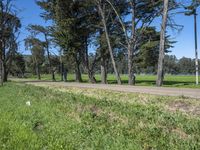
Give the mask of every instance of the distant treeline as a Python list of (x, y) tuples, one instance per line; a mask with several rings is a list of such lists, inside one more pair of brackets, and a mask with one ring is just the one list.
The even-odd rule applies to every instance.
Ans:
[[(176, 56), (172, 55), (166, 55), (165, 58), (165, 74), (180, 75), (178, 74), (188, 75), (195, 74), (195, 69), (194, 71), (195, 65), (195, 59), (188, 58), (184, 57), (180, 59), (177, 59)], [(17, 76), (22, 77), (28, 73), (37, 75), (34, 63), (33, 64), (31, 55), (17, 55), (17, 57), (15, 58), (10, 71), (12, 76)], [(157, 67), (157, 63), (153, 66), (144, 66), (143, 62), (137, 61), (135, 71), (136, 74), (156, 74)], [(117, 59), (117, 65), (119, 69), (119, 73), (122, 74), (128, 74), (127, 62), (126, 57), (122, 58), (120, 55)], [(55, 73), (59, 73), (60, 75), (62, 68), (61, 70), (62, 65), (60, 62), (59, 56), (55, 56), (54, 55), (52, 63), (53, 62), (52, 66), (54, 69)], [(45, 61), (41, 64), (40, 73), (43, 74), (50, 74), (48, 63), (49, 62)], [(69, 71), (67, 72), (73, 74), (74, 70), (73, 65), (69, 65), (71, 63), (66, 61), (64, 66), (63, 67)], [(107, 69), (109, 74), (113, 74), (114, 72), (111, 62), (108, 62), (108, 67)], [(95, 66), (95, 72), (98, 74), (102, 73), (101, 72), (101, 66), (98, 62)], [(87, 74), (87, 70), (85, 69), (83, 65), (81, 65), (80, 70), (81, 70), (81, 74)], [(94, 56), (91, 54), (89, 58), (90, 60), (94, 59)]]

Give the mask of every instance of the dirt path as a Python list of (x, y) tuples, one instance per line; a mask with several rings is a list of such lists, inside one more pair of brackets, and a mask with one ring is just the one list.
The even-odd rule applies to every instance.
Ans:
[(64, 87), (71, 87), (93, 89), (110, 90), (122, 92), (137, 93), (141, 93), (157, 95), (170, 96), (182, 96), (194, 98), (200, 98), (200, 89), (196, 89), (178, 88), (174, 88), (158, 87), (154, 87), (138, 86), (120, 85), (109, 85), (97, 84), (79, 83), (70, 82), (72, 83), (57, 82), (45, 81), (40, 81), (21, 79), (12, 79), (12, 81), (21, 82), (37, 86), (45, 86)]

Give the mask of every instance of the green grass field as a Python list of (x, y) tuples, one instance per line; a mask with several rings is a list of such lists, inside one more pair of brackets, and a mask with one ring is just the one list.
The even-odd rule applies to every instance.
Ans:
[[(70, 88), (50, 89), (49, 88), (35, 87), (19, 83), (7, 83), (4, 87), (0, 87), (0, 149), (3, 150), (25, 149), (30, 150), (46, 150), (75, 149), (109, 149), (113, 150), (132, 149), (138, 150), (143, 149), (147, 150), (152, 149), (184, 149), (200, 149), (200, 101), (183, 97), (166, 97), (141, 94), (133, 94), (95, 90)], [(31, 106), (26, 105), (27, 100), (31, 102)]]
[[(176, 87), (193, 88), (200, 88), (200, 84), (199, 86), (196, 85), (195, 76), (190, 75), (186, 76), (174, 75), (167, 75), (165, 76), (164, 85), (166, 87)], [(155, 86), (156, 76), (152, 75), (137, 75), (136, 78), (136, 85), (141, 86)], [(111, 74), (108, 75), (108, 80), (109, 84), (117, 84), (116, 79), (115, 81), (115, 76)], [(128, 83), (128, 79), (127, 75), (121, 75), (121, 77), (123, 84), (127, 84)], [(51, 76), (49, 75), (42, 75), (42, 80), (51, 80)], [(68, 77), (69, 82), (73, 82), (74, 80), (74, 76), (73, 74), (69, 74)], [(88, 76), (84, 74), (83, 76), (82, 74), (83, 82), (88, 82)], [(99, 83), (101, 79), (100, 77), (101, 76), (97, 74), (96, 77), (98, 83)], [(60, 75), (56, 75), (56, 80), (59, 81), (60, 79)], [(30, 79), (36, 79), (36, 76), (31, 76)]]

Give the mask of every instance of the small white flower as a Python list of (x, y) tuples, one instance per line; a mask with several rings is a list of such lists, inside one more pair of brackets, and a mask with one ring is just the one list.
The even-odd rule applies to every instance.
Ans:
[(27, 101), (26, 104), (27, 106), (31, 106), (31, 102), (29, 101)]

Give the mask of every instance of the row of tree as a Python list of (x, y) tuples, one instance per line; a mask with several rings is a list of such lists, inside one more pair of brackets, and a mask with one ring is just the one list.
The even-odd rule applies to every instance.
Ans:
[[(102, 83), (107, 83), (107, 73), (108, 63), (111, 62), (118, 84), (121, 84), (121, 80), (115, 56), (122, 53), (125, 60), (127, 60), (127, 64), (129, 80), (129, 84), (131, 85), (135, 83), (134, 72), (136, 66), (134, 61), (137, 55), (141, 54), (142, 48), (153, 52), (155, 56), (156, 50), (159, 46), (160, 39), (157, 37), (157, 33), (154, 28), (149, 27), (154, 19), (161, 16), (163, 8), (163, 2), (159, 0), (148, 1), (144, 0), (133, 0), (129, 1), (113, 0), (91, 0), (83, 1), (79, 0), (73, 1), (67, 0), (48, 0), (44, 1), (38, 1), (37, 4), (45, 11), (42, 15), (44, 19), (53, 21), (53, 26), (50, 28), (54, 42), (61, 48), (60, 51), (72, 61), (75, 67), (76, 81), (82, 82), (80, 66), (82, 63), (87, 71), (90, 82), (95, 83), (95, 66), (99, 60), (101, 63), (101, 73)], [(89, 60), (89, 47), (92, 45), (95, 49), (93, 55), (95, 56), (93, 60)], [(167, 5), (171, 10), (175, 6), (176, 8), (176, 2), (172, 0)], [(164, 45), (163, 50), (165, 51), (171, 45), (163, 43)], [(166, 41), (165, 32), (161, 31)]]
[[(43, 53), (40, 57), (40, 63), (39, 68), (35, 63), (33, 58), (32, 55), (25, 55), (23, 56), (18, 54), (13, 61), (13, 62), (10, 69), (10, 73), (12, 76), (23, 77), (28, 77), (31, 75), (37, 75), (38, 79), (41, 79), (41, 74), (49, 74), (49, 68), (48, 59)], [(178, 75), (194, 75), (195, 73), (195, 59), (188, 58), (184, 57), (180, 59), (177, 59), (176, 56), (172, 55), (166, 55), (164, 61), (164, 72), (165, 74)], [(136, 62), (136, 67), (135, 72), (137, 75), (142, 74), (148, 74), (155, 75), (157, 72), (157, 61), (156, 63), (152, 65), (148, 63), (145, 64), (144, 61), (140, 60)], [(124, 75), (128, 73), (127, 60), (121, 58), (121, 55), (119, 55), (115, 57), (116, 59), (116, 63), (118, 67), (119, 73)], [(59, 74), (62, 72), (60, 64), (60, 58), (59, 56), (55, 56), (51, 58), (53, 63), (52, 64), (52, 68), (54, 68), (54, 73)], [(108, 63), (108, 67), (107, 71), (109, 74), (113, 74), (114, 72), (113, 68), (111, 63)], [(101, 67), (100, 62), (96, 64), (95, 71), (99, 75)], [(80, 69), (83, 74), (87, 74), (87, 69), (86, 71), (83, 65), (82, 66), (81, 64)], [(71, 74), (73, 73), (73, 66), (72, 66), (68, 68), (68, 73)], [(95, 56), (94, 55), (90, 55), (88, 59), (93, 60)], [(70, 66), (70, 62), (65, 65)], [(61, 76), (61, 80), (63, 80), (63, 76)], [(148, 59), (149, 57), (148, 58), (144, 58), (144, 59)], [(39, 69), (39, 73), (38, 71), (38, 67)]]
[[(166, 35), (166, 27), (169, 26), (175, 29), (180, 29), (181, 26), (175, 24), (171, 15), (184, 6), (188, 15), (192, 15), (196, 16), (196, 9), (200, 2), (192, 0), (189, 6), (185, 7), (185, 3), (179, 3), (175, 0), (123, 0), (61, 0), (39, 0), (35, 2), (45, 11), (40, 15), (47, 21), (51, 21), (53, 25), (44, 27), (40, 25), (30, 25), (26, 28), (31, 33), (25, 40), (26, 49), (30, 50), (31, 54), (31, 65), (35, 68), (35, 72), (40, 79), (41, 66), (47, 66), (48, 73), (52, 73), (52, 80), (55, 81), (55, 66), (58, 62), (61, 74), (66, 68), (71, 71), (74, 70), (76, 81), (81, 82), (82, 80), (81, 74), (85, 71), (88, 75), (90, 82), (96, 83), (95, 73), (100, 71), (102, 83), (107, 84), (107, 74), (112, 71), (115, 75), (118, 84), (121, 84), (121, 80), (120, 73), (127, 73), (129, 78), (129, 85), (135, 84), (135, 79), (134, 74), (140, 71), (144, 72), (150, 68), (154, 72), (158, 73), (157, 86), (161, 86), (164, 78), (165, 65), (164, 60), (165, 54), (169, 52), (169, 48), (173, 47), (174, 41), (170, 41), (170, 36)], [(1, 74), (2, 80), (6, 81), (10, 66), (9, 67), (8, 58), (14, 61), (14, 57), (10, 55), (12, 50), (16, 54), (17, 46), (16, 40), (20, 22), (13, 10), (10, 4), (11, 0), (3, 0), (1, 3), (1, 25), (0, 34), (1, 60)], [(159, 32), (153, 25), (154, 19), (159, 20), (162, 16), (162, 22), (161, 29)], [(9, 30), (9, 36), (4, 35), (7, 29)], [(13, 17), (6, 19), (8, 14)], [(7, 60), (3, 55), (7, 55)], [(21, 55), (16, 55), (18, 59)], [(15, 48), (12, 47), (15, 42)], [(198, 66), (198, 60), (195, 65)], [(59, 55), (58, 57), (54, 55)]]

